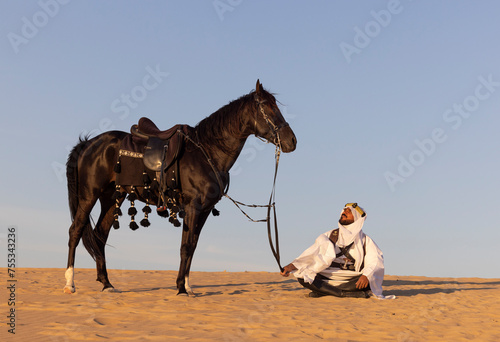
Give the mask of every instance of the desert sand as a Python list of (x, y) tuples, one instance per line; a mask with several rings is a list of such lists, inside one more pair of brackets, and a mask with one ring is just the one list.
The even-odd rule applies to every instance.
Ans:
[(307, 298), (308, 291), (299, 285), (294, 277), (284, 278), (277, 273), (261, 272), (191, 272), (191, 285), (196, 293), (195, 297), (177, 296), (175, 285), (176, 271), (109, 270), (110, 280), (120, 292), (114, 293), (101, 292), (101, 284), (95, 281), (95, 269), (75, 269), (76, 294), (65, 294), (62, 290), (65, 283), (64, 269), (21, 268), (16, 270), (15, 309), (15, 335), (8, 332), (9, 296), (7, 271), (4, 267), (1, 271), (2, 291), (0, 341), (235, 341), (312, 341), (500, 341), (500, 279), (460, 278), (434, 278), (410, 276), (385, 276), (384, 293), (397, 295), (396, 300), (358, 299), (329, 297)]

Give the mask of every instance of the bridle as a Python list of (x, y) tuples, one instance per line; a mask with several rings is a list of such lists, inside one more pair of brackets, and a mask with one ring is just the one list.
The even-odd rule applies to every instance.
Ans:
[[(266, 113), (263, 107), (263, 105), (266, 101), (267, 100), (262, 100), (256, 95), (254, 95), (255, 100), (259, 108), (259, 112), (261, 113), (272, 132), (274, 139), (273, 143), (281, 150), (281, 142), (279, 134), (279, 130), (282, 128), (289, 126), (289, 124), (285, 121), (283, 121), (280, 125), (276, 125), (269, 117)], [(255, 129), (256, 131), (257, 122), (257, 118), (255, 118)]]
[[(212, 170), (213, 171), (223, 196), (231, 200), (242, 213), (252, 222), (266, 222), (267, 224), (268, 238), (271, 250), (276, 260), (281, 272), (283, 268), (280, 263), (280, 258), (278, 232), (275, 199), (275, 187), (281, 149), (281, 141), (279, 133), (281, 128), (289, 126), (289, 124), (285, 121), (279, 125), (277, 125), (269, 118), (262, 105), (267, 101), (259, 99), (255, 94), (255, 101), (257, 102), (259, 110), (272, 132), (276, 148), (275, 153), (275, 170), (272, 189), (268, 205), (248, 205), (235, 200), (228, 195), (227, 192), (229, 188), (229, 173), (228, 176), (228, 182), (226, 187), (224, 187), (222, 180), (218, 171), (212, 161), (209, 155), (201, 144), (195, 141), (180, 129), (177, 132), (184, 136), (188, 140), (201, 150)], [(252, 208), (263, 207), (267, 208), (267, 215), (266, 219), (254, 220), (239, 206), (254, 207)], [(274, 232), (274, 238), (275, 242), (273, 245), (273, 238), (271, 230), (271, 209), (273, 210)], [(255, 128), (257, 124), (257, 119), (255, 117)]]

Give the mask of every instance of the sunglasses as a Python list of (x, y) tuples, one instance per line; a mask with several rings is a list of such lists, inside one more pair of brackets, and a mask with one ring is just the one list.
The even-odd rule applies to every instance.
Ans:
[(360, 217), (364, 217), (366, 214), (362, 208), (361, 210), (361, 206), (360, 208), (357, 203), (349, 203), (345, 204), (345, 207), (351, 206), (354, 209), (362, 216)]

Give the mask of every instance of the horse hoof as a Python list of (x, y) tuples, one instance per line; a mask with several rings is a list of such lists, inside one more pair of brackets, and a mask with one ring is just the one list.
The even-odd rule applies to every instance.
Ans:
[(71, 294), (75, 292), (75, 287), (73, 286), (68, 286), (68, 285), (64, 287), (63, 292), (69, 294)]
[(184, 292), (181, 292), (177, 293), (177, 296), (188, 297), (188, 293)]
[(114, 293), (118, 293), (121, 292), (113, 287), (109, 287), (107, 288), (103, 288), (102, 292)]

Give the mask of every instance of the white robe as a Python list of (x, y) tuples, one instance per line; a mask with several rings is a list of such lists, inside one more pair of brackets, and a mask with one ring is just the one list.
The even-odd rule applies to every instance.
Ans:
[[(384, 276), (384, 261), (382, 252), (371, 238), (362, 233), (362, 239), (365, 245), (366, 253), (364, 260), (364, 268), (358, 272), (354, 271), (344, 270), (329, 266), (336, 258), (335, 246), (329, 238), (332, 230), (319, 236), (316, 240), (314, 244), (307, 249), (297, 258), (291, 263), (298, 269), (293, 273), (296, 278), (302, 278), (309, 283), (313, 282), (318, 273), (330, 279), (329, 283), (334, 286), (347, 281), (355, 276), (364, 275), (368, 278), (371, 290), (377, 299), (392, 299), (396, 296), (384, 296), (382, 293), (382, 284)], [(353, 255), (363, 255), (363, 251), (356, 251), (356, 243), (350, 251)], [(357, 260), (357, 264), (362, 262)]]

